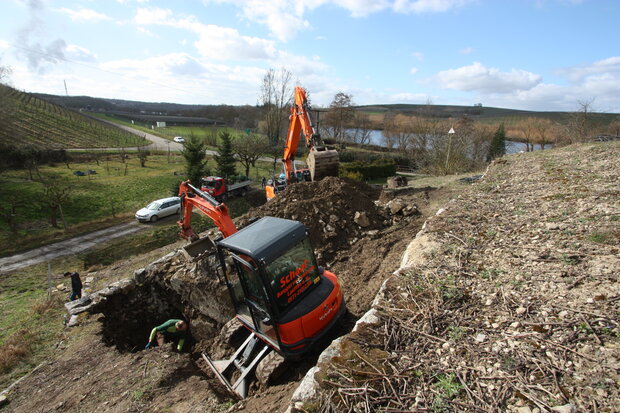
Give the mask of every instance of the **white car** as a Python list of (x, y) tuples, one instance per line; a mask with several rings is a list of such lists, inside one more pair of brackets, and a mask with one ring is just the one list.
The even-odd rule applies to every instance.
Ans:
[(180, 143), (184, 143), (185, 141), (185, 139), (184, 138), (180, 136), (177, 136), (173, 138), (174, 142)]
[(155, 222), (159, 219), (171, 215), (180, 213), (181, 201), (179, 197), (170, 197), (168, 198), (160, 199), (152, 202), (145, 207), (137, 211), (135, 215), (136, 219), (141, 222)]

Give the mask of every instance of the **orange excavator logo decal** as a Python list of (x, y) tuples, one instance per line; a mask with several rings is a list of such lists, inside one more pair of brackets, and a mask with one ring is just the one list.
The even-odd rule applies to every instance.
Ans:
[(309, 275), (315, 268), (314, 264), (311, 267), (309, 262), (306, 258), (301, 265), (284, 276), (280, 280), (280, 291), (275, 295), (278, 299), (286, 294), (287, 303), (291, 302), (311, 285), (314, 283), (309, 277)]

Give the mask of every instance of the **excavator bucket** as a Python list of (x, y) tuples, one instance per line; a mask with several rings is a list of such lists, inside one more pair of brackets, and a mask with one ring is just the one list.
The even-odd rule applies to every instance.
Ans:
[(339, 156), (336, 150), (325, 149), (320, 151), (313, 149), (309, 152), (306, 162), (311, 175), (312, 181), (317, 181), (327, 176), (338, 176), (339, 168)]
[[(254, 334), (250, 334), (246, 340), (230, 359), (224, 360), (212, 360), (207, 354), (201, 353), (204, 360), (228, 391), (242, 399), (247, 397), (250, 383), (252, 379), (252, 375), (257, 365), (272, 349), (267, 345)], [(233, 382), (232, 380), (233, 376), (237, 379)]]

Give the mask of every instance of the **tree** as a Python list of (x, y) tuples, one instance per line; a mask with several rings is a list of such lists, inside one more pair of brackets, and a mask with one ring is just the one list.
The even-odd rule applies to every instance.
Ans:
[(505, 141), (506, 139), (504, 125), (502, 122), (497, 130), (494, 135), (490, 145), (487, 157), (487, 161), (491, 161), (496, 158), (502, 156), (506, 154), (506, 148)]
[(592, 101), (585, 102), (579, 101), (579, 109), (576, 111), (570, 114), (568, 124), (567, 133), (570, 143), (585, 141), (591, 133), (593, 126), (593, 120), (591, 115), (592, 109)]
[(236, 161), (234, 156), (232, 138), (231, 134), (225, 130), (220, 133), (220, 145), (218, 145), (218, 154), (214, 156), (217, 165), (216, 170), (217, 175), (227, 179), (236, 176)]
[(354, 118), (352, 124), (353, 130), (350, 136), (352, 142), (360, 144), (366, 144), (370, 143), (371, 134), (373, 129), (373, 126), (368, 113), (362, 112), (355, 112)]
[(138, 147), (138, 150), (137, 155), (139, 159), (140, 165), (141, 167), (145, 167), (147, 159), (150, 154), (149, 150), (143, 147)]
[(245, 175), (249, 176), (250, 167), (255, 167), (255, 162), (259, 159), (261, 155), (267, 151), (269, 147), (267, 138), (265, 136), (254, 133), (248, 133), (237, 138), (233, 144), (233, 150), (240, 162), (245, 168)]
[(48, 208), (50, 225), (55, 228), (58, 228), (57, 218), (60, 217), (64, 227), (66, 230), (67, 226), (62, 209), (62, 205), (67, 202), (72, 192), (72, 187), (71, 183), (61, 181), (55, 177), (44, 178), (39, 175), (39, 180), (43, 185), (43, 189), (41, 199), (41, 203)]
[(264, 131), (272, 147), (277, 147), (281, 138), (288, 114), (286, 109), (290, 104), (292, 99), (293, 93), (291, 84), (292, 76), (291, 72), (282, 67), (277, 73), (275, 69), (270, 68), (264, 76), (261, 86), (259, 101), (264, 111)]
[(196, 137), (192, 136), (185, 142), (184, 148), (181, 153), (186, 162), (186, 175), (193, 185), (198, 186), (200, 185), (200, 181), (202, 177), (209, 174), (209, 170), (207, 166), (206, 154), (205, 150), (206, 150), (204, 143)]
[(326, 126), (332, 138), (337, 142), (343, 142), (348, 140), (347, 131), (350, 127), (355, 117), (355, 109), (353, 108), (352, 95), (346, 94), (343, 92), (339, 92), (334, 97), (330, 105), (330, 108), (326, 116), (325, 121)]

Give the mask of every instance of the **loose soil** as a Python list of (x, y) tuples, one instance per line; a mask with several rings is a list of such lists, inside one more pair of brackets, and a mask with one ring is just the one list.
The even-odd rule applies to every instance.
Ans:
[[(271, 202), (253, 209), (236, 221), (239, 228), (265, 214), (302, 221), (307, 226), (320, 265), (327, 267), (341, 278), (349, 314), (337, 334), (348, 333), (356, 320), (369, 310), (380, 286), (390, 278), (379, 308), (380, 323), (346, 337), (342, 356), (323, 374), (321, 397), (305, 406), (334, 411), (376, 411), (387, 408), (417, 411), (497, 411), (530, 407), (542, 410), (571, 401), (586, 411), (613, 411), (611, 401), (618, 398), (618, 216), (619, 145), (587, 145), (508, 157), (493, 164), (482, 182), (461, 185), (458, 192), (429, 188), (384, 190), (346, 179), (327, 178), (319, 182), (294, 184)], [(154, 316), (189, 314), (173, 294), (139, 285), (130, 297), (107, 304), (121, 315), (133, 313), (136, 324), (129, 328), (111, 316), (80, 314), (81, 326), (66, 331), (66, 337), (58, 346), (58, 356), (15, 386), (3, 411), (18, 412), (56, 411), (111, 412), (165, 411), (180, 412), (219, 411), (284, 412), (299, 381), (317, 360), (320, 349), (289, 368), (284, 376), (266, 389), (253, 384), (250, 397), (240, 402), (225, 393), (211, 374), (201, 370), (200, 351), (212, 352), (215, 338), (197, 336), (188, 353), (175, 353), (170, 346), (142, 352)], [(433, 237), (406, 256), (409, 270), (393, 275), (401, 266), (406, 249), (428, 219), (423, 235)], [(129, 271), (118, 263), (113, 270), (103, 269), (94, 274), (101, 280)], [(447, 205), (447, 212), (435, 217), (438, 204)], [(433, 245), (426, 257), (418, 253)], [(367, 222), (355, 216), (364, 212)], [(502, 374), (512, 379), (496, 379)]]

